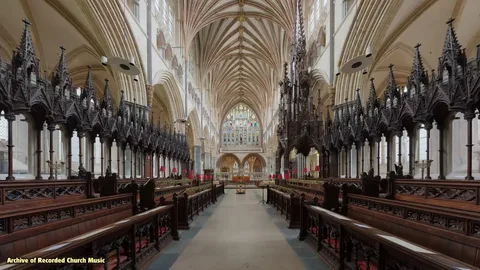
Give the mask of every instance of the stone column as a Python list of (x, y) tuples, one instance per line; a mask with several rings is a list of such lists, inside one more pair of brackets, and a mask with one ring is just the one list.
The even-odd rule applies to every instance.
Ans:
[(84, 132), (81, 132), (77, 131), (77, 136), (79, 139), (79, 168), (82, 167), (83, 167), (83, 148), (82, 141), (84, 137)]
[(8, 142), (7, 146), (8, 150), (8, 174), (6, 178), (6, 180), (15, 180), (15, 178), (13, 175), (13, 146), (14, 148), (13, 141), (13, 122), (15, 119), (15, 114), (13, 113), (9, 113), (5, 115), (5, 119), (8, 121)]
[(211, 169), (211, 160), (210, 153), (205, 153), (205, 158), (204, 160), (205, 168), (210, 169)]
[(68, 168), (67, 173), (67, 177), (69, 180), (72, 176), (72, 142), (73, 132), (71, 131), (67, 131), (67, 136), (66, 134), (67, 140), (67, 166)]
[[(104, 138), (102, 137), (100, 137), (101, 150), (100, 154), (101, 166), (100, 170), (101, 170), (100, 176), (104, 176)], [(109, 156), (108, 162), (109, 164), (108, 166), (112, 165), (111, 164), (111, 152), (110, 154), (111, 148), (108, 154)], [(93, 162), (93, 166), (95, 165)], [(107, 144), (108, 146), (108, 143)]]
[[(53, 138), (53, 134), (55, 130), (55, 125), (53, 124), (49, 124), (47, 128), (49, 132), (49, 154), (50, 163), (51, 165), (55, 164), (54, 160), (53, 159), (54, 151)], [(53, 166), (50, 166), (50, 175), (48, 179), (49, 180), (54, 180), (54, 173)]]
[(201, 146), (194, 146), (194, 155), (195, 167), (194, 169), (196, 174), (200, 174), (202, 173), (201, 162), (201, 156), (202, 150)]
[(36, 154), (36, 166), (37, 164), (36, 171), (36, 175), (35, 180), (41, 180), (43, 179), (41, 175), (41, 164), (42, 166), (41, 157), (41, 152), (42, 154), (41, 145), (41, 134), (43, 130), (43, 124), (41, 127), (37, 127), (36, 131), (35, 129), (36, 135), (36, 147), (37, 145)]
[(91, 136), (90, 139), (90, 164), (91, 162), (90, 167), (91, 165), (90, 171), (92, 175), (93, 178), (95, 174), (95, 151), (96, 137)]

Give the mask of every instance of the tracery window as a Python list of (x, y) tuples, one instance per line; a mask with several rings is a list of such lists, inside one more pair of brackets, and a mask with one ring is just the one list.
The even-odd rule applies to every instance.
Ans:
[(224, 120), (222, 130), (222, 145), (227, 148), (230, 147), (235, 148), (239, 147), (244, 148), (260, 146), (260, 126), (257, 115), (253, 111), (253, 110), (244, 104), (239, 104), (229, 111)]
[(326, 9), (327, 4), (328, 0), (314, 0), (311, 8), (308, 25), (309, 33), (309, 34), (313, 34), (313, 31), (317, 22), (320, 20), (321, 12), (322, 10)]
[(168, 0), (156, 0), (155, 3), (155, 9), (157, 22), (165, 34), (165, 39), (169, 42), (173, 39), (174, 35), (174, 26), (175, 20), (174, 11), (174, 7), (170, 4)]

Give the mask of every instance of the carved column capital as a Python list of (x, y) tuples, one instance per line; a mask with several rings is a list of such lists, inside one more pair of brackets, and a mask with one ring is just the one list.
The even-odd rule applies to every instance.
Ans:
[(335, 100), (336, 88), (333, 86), (331, 86), (329, 90), (330, 97), (330, 101), (332, 106), (335, 104)]
[(151, 108), (153, 103), (153, 95), (154, 89), (153, 85), (151, 85), (147, 84), (146, 87), (147, 106)]
[(14, 121), (15, 119), (15, 114), (12, 112), (8, 112), (10, 113), (5, 114), (5, 116), (4, 116), (7, 121)]
[(48, 124), (47, 129), (50, 131), (55, 131), (56, 125), (54, 124)]

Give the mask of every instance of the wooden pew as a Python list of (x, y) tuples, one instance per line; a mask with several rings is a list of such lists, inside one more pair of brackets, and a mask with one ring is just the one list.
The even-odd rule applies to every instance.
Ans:
[(285, 180), (285, 184), (286, 186), (290, 186), (305, 187), (315, 189), (320, 189), (322, 186), (324, 182), (319, 180), (304, 180), (292, 179), (288, 179), (290, 180)]
[(279, 211), (281, 215), (285, 214), (286, 219), (289, 223), (288, 228), (299, 228), (300, 224), (300, 218), (298, 209), (300, 205), (300, 197), (293, 192), (290, 194), (283, 192), (289, 190), (283, 190), (272, 187), (267, 187), (267, 203), (269, 203)]
[[(190, 221), (192, 221), (211, 204), (215, 203), (217, 198), (224, 193), (224, 189), (223, 184), (219, 188), (217, 185), (213, 186), (212, 187), (211, 183), (204, 185), (204, 189), (200, 191), (194, 189), (189, 195), (188, 189), (183, 195), (184, 196), (179, 196), (178, 201), (179, 215), (178, 219), (179, 229), (184, 229), (186, 230), (190, 228)], [(172, 202), (166, 201), (164, 203), (168, 204)], [(216, 191), (218, 188), (218, 192)]]
[(123, 194), (108, 197), (79, 200), (44, 206), (33, 207), (23, 210), (16, 209), (6, 212), (0, 213), (0, 261), (4, 261), (9, 257), (18, 257), (33, 251), (62, 241), (76, 235), (87, 232), (130, 216), (132, 215), (132, 194)]
[(298, 228), (300, 225), (300, 199), (306, 201), (310, 204), (323, 207), (326, 209), (332, 210), (337, 212), (340, 210), (339, 197), (339, 188), (331, 183), (327, 182), (328, 183), (323, 183), (321, 189), (315, 189), (307, 187), (301, 187), (295, 186), (291, 188), (279, 186), (267, 186), (267, 203), (271, 204), (279, 210), (281, 215), (285, 214), (286, 220), (289, 221), (289, 228)]
[(413, 202), (463, 210), (480, 212), (480, 181), (447, 180), (426, 180), (404, 179), (398, 179), (394, 172), (392, 172), (388, 180), (388, 198), (397, 200)]
[(396, 200), (391, 200), (380, 198), (376, 198), (355, 194), (348, 194), (348, 210), (347, 215), (348, 217), (365, 223), (408, 240), (425, 246), (433, 250), (475, 266), (480, 267), (480, 213), (471, 211), (460, 210)]
[(14, 209), (24, 209), (30, 207), (36, 207), (43, 205), (55, 204), (75, 200), (79, 200), (91, 197), (93, 196), (89, 187), (91, 184), (91, 179), (85, 180), (69, 180), (61, 181), (57, 180), (53, 181), (30, 180), (14, 181), (0, 181), (0, 212), (10, 211)]
[(139, 187), (140, 202), (139, 206), (142, 211), (146, 209), (152, 209), (160, 205), (163, 205), (164, 200), (172, 200), (174, 194), (179, 194), (184, 192), (189, 186), (182, 186), (178, 185), (176, 186), (162, 187), (161, 185), (157, 186), (156, 180), (150, 180)]
[(117, 182), (117, 191), (119, 191), (123, 189), (133, 181), (139, 185), (145, 184), (149, 179), (118, 179)]
[[(23, 259), (29, 260), (35, 258), (53, 259), (58, 258), (63, 261), (53, 264), (0, 264), (0, 269), (10, 269), (14, 270), (27, 269), (76, 269), (81, 268), (97, 270), (108, 269), (144, 269), (158, 253), (172, 240), (179, 240), (177, 221), (177, 200), (175, 196), (173, 205), (161, 206), (140, 214), (118, 221), (114, 223), (53, 245), (22, 256)], [(75, 264), (66, 260), (69, 258), (94, 258), (105, 263), (95, 264)]]
[(316, 206), (308, 205), (301, 199), (301, 223), (299, 239), (308, 241), (320, 254), (330, 267), (337, 269), (417, 269), (426, 270), (461, 269), (473, 269), (471, 266), (444, 255), (410, 243), (400, 238), (352, 219)]

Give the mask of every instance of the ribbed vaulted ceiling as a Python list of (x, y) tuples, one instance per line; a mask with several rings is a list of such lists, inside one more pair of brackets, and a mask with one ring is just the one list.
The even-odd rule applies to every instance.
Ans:
[(251, 106), (263, 121), (268, 109), (273, 105), (274, 92), (281, 78), (283, 63), (289, 59), (293, 31), (295, 20), (296, 0), (207, 0), (203, 1), (193, 0), (184, 0), (185, 20), (185, 39), (188, 46), (195, 50), (200, 78), (205, 89), (211, 90), (210, 95), (213, 104), (217, 109), (218, 117), (223, 118), (230, 108), (239, 102), (243, 102)]

